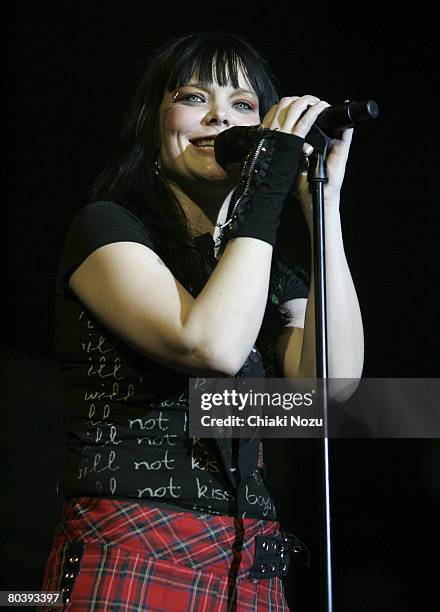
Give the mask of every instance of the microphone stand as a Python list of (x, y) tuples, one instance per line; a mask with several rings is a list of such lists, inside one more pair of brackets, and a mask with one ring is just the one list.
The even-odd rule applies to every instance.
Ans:
[(324, 437), (320, 445), (320, 464), (322, 468), (321, 489), (324, 505), (324, 512), (322, 518), (323, 542), (323, 553), (321, 559), (324, 569), (322, 596), (324, 604), (323, 611), (328, 612), (333, 612), (332, 569), (331, 548), (330, 478), (328, 425), (327, 411), (328, 407), (328, 363), (326, 289), (325, 247), (324, 196), (324, 186), (328, 180), (325, 162), (329, 144), (331, 139), (315, 124), (306, 139), (315, 149), (309, 157), (308, 180), (310, 190), (312, 194), (313, 210), (313, 239), (315, 306), (316, 364), (316, 373), (317, 379), (322, 379), (322, 405), (324, 428)]

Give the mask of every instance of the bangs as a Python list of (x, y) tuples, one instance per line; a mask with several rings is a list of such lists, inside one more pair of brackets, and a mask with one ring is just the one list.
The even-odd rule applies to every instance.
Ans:
[(271, 106), (278, 101), (278, 96), (274, 82), (274, 78), (266, 61), (247, 43), (234, 35), (214, 32), (205, 34), (193, 35), (180, 39), (173, 49), (172, 55), (173, 61), (168, 74), (169, 78), (166, 87), (170, 91), (188, 83), (196, 75), (199, 82), (210, 84), (216, 82), (221, 86), (240, 87), (239, 78), (241, 72), (248, 86), (255, 91), (260, 103), (260, 115), (264, 116)]
[(258, 84), (252, 82), (257, 80), (252, 79), (247, 67), (242, 58), (232, 49), (218, 49), (208, 50), (203, 47), (198, 55), (187, 58), (182, 58), (174, 68), (173, 73), (170, 77), (169, 91), (186, 84), (196, 75), (197, 80), (203, 83), (211, 84), (216, 81), (220, 86), (226, 86), (230, 85), (235, 88), (239, 88), (239, 73), (242, 72), (245, 77), (247, 84), (255, 90)]

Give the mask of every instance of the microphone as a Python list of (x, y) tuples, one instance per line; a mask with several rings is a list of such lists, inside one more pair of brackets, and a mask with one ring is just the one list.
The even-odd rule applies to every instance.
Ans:
[[(355, 101), (329, 107), (323, 110), (318, 117), (315, 124), (330, 137), (336, 136), (338, 132), (357, 125), (367, 120), (377, 118), (379, 112), (379, 108), (376, 102), (372, 100), (361, 102)], [(235, 126), (220, 133), (214, 141), (214, 149), (216, 160), (223, 168), (229, 163), (241, 162), (250, 149), (255, 145), (261, 135), (261, 126)]]
[(372, 100), (369, 100), (364, 102), (348, 101), (341, 105), (331, 106), (323, 110), (318, 117), (315, 123), (329, 136), (335, 135), (339, 132), (349, 128), (354, 127), (358, 124), (370, 119), (375, 119), (379, 114), (379, 108), (376, 102)]

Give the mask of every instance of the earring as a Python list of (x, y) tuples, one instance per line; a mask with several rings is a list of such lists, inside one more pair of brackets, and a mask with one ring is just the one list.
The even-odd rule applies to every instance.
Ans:
[(160, 170), (160, 166), (158, 158), (154, 163), (154, 172), (156, 176), (159, 176)]

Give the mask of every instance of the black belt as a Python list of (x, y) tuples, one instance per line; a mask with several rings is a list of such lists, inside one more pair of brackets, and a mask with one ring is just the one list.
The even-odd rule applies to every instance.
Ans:
[(296, 535), (283, 533), (279, 536), (256, 536), (255, 541), (255, 551), (254, 562), (249, 574), (249, 578), (254, 579), (281, 577), (286, 576), (288, 572), (290, 562), (296, 565), (301, 564), (307, 566), (310, 564), (310, 552), (303, 542)]
[[(278, 536), (256, 536), (254, 562), (249, 574), (249, 579), (260, 579), (287, 576), (289, 564), (310, 566), (310, 552), (303, 542), (296, 535), (283, 533)], [(84, 550), (84, 543), (79, 541), (69, 543), (65, 555), (65, 560), (60, 588), (63, 594), (64, 603), (69, 603), (71, 591), (80, 567), (81, 558)]]
[(80, 568), (80, 564), (84, 549), (84, 543), (81, 541), (74, 541), (69, 544), (66, 549), (63, 569), (63, 573), (60, 586), (60, 589), (63, 595), (63, 600), (64, 604), (69, 603), (72, 589), (76, 578)]

